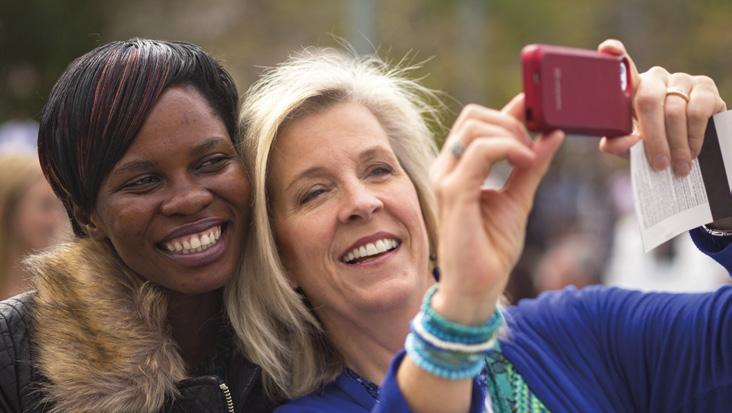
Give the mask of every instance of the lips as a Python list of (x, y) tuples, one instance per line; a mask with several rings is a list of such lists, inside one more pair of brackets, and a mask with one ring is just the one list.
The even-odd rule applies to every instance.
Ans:
[(373, 236), (360, 240), (349, 249), (346, 253), (341, 256), (341, 261), (347, 264), (353, 264), (379, 256), (395, 249), (401, 244), (400, 240), (394, 236), (381, 234), (383, 235)]

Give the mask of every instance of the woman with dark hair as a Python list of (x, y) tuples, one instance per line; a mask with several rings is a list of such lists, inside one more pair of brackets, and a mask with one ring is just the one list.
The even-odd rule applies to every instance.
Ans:
[(231, 76), (208, 54), (193, 44), (138, 39), (104, 44), (74, 61), (55, 85), (44, 108), (39, 133), (39, 157), (45, 174), (69, 215), (77, 239), (28, 261), (36, 277), (36, 291), (0, 303), (0, 361), (0, 410), (7, 412), (192, 412), (265, 412), (273, 408), (261, 389), (259, 368), (247, 360), (239, 349), (241, 341), (225, 316), (223, 290), (238, 268), (247, 233), (249, 183), (233, 141), (237, 134), (238, 94)]

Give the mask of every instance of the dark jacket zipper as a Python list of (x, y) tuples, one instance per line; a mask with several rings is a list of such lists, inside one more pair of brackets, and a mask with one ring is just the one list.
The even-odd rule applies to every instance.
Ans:
[(218, 387), (222, 390), (225, 400), (227, 408), (228, 413), (235, 413), (234, 405), (233, 402), (230, 391), (228, 387), (225, 383), (220, 383)]

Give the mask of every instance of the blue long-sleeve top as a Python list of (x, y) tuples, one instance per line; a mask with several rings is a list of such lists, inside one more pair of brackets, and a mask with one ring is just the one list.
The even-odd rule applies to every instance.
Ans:
[[(536, 299), (524, 300), (506, 310), (508, 331), (500, 340), (501, 350), (534, 393), (551, 412), (732, 412), (732, 286), (725, 286), (712, 293), (679, 294), (675, 293), (648, 293), (596, 286), (582, 289), (568, 288), (561, 291), (545, 293)], [(361, 385), (345, 374), (321, 391), (293, 401), (279, 408), (276, 413), (307, 412), (411, 412), (396, 382), (396, 372), (404, 355), (402, 351), (394, 360), (382, 385), (378, 404)], [(730, 271), (732, 267), (732, 247), (729, 240), (711, 236), (698, 229), (691, 232), (692, 238), (698, 247)], [(474, 385), (471, 412), (481, 412), (486, 392)]]

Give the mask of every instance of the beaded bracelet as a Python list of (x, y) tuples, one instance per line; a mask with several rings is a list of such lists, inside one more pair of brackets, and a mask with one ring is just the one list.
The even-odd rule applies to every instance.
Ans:
[(436, 283), (426, 294), (422, 305), (422, 309), (410, 325), (410, 332), (405, 343), (406, 350), (415, 364), (424, 370), (434, 375), (451, 380), (460, 380), (476, 376), (483, 369), (485, 356), (496, 344), (496, 333), (505, 321), (500, 311), (496, 310), (493, 316), (484, 324), (477, 326), (469, 326), (449, 321), (435, 312), (431, 306), (431, 300), (438, 287)]
[(413, 363), (430, 374), (450, 380), (461, 380), (477, 376), (484, 367), (484, 362), (482, 358), (477, 362), (457, 364), (440, 362), (433, 353), (427, 352), (420, 348), (421, 343), (415, 334), (410, 333), (407, 337), (405, 344), (405, 348)]
[(481, 343), (485, 342), (495, 335), (496, 331), (504, 324), (503, 314), (497, 310), (490, 319), (481, 325), (475, 326), (464, 325), (450, 321), (434, 311), (431, 304), (432, 299), (439, 287), (439, 283), (435, 283), (427, 292), (424, 297), (421, 309), (424, 319), (423, 324), (426, 330), (434, 336), (446, 341), (468, 344)]

